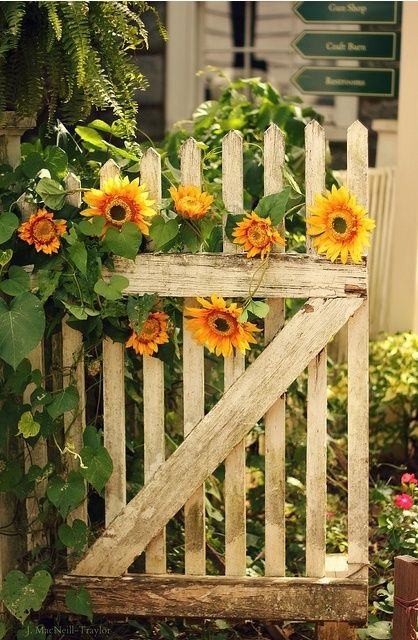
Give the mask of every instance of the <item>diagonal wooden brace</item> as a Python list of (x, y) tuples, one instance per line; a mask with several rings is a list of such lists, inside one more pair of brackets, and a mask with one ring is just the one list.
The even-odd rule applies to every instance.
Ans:
[(365, 301), (359, 298), (342, 298), (330, 299), (314, 298), (309, 300), (229, 389), (222, 398), (196, 426), (169, 459), (163, 463), (153, 477), (119, 514), (85, 554), (73, 571), (72, 575), (118, 576), (123, 574), (135, 559), (200, 486), (250, 430), (328, 342)]

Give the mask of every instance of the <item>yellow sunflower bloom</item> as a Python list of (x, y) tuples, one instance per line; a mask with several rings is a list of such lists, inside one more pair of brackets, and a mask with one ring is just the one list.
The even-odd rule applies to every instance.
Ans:
[(320, 254), (324, 254), (333, 262), (341, 255), (341, 263), (346, 263), (350, 254), (354, 263), (361, 263), (363, 250), (369, 245), (370, 232), (375, 226), (375, 221), (367, 217), (367, 212), (361, 205), (357, 204), (355, 196), (350, 194), (345, 186), (338, 188), (333, 185), (331, 191), (327, 191), (325, 196), (320, 194), (315, 196), (315, 205), (307, 208), (312, 215), (307, 218), (308, 227), (307, 234), (314, 236), (313, 245)]
[(167, 328), (168, 315), (163, 312), (151, 312), (143, 325), (138, 335), (134, 330), (126, 343), (126, 347), (132, 347), (137, 354), (151, 356), (158, 351), (158, 346), (167, 343), (169, 339)]
[(81, 215), (89, 217), (96, 216), (102, 217), (105, 221), (103, 229), (103, 236), (109, 227), (120, 229), (125, 222), (131, 222), (137, 225), (143, 235), (148, 235), (150, 223), (147, 219), (155, 215), (155, 210), (151, 207), (156, 201), (148, 199), (148, 194), (145, 185), (140, 185), (137, 177), (131, 183), (128, 177), (122, 178), (116, 177), (107, 179), (102, 189), (92, 189), (85, 194), (84, 201), (91, 207), (81, 211)]
[(55, 220), (52, 212), (49, 212), (45, 209), (38, 209), (37, 212), (30, 216), (29, 220), (20, 225), (18, 232), (19, 237), (30, 245), (33, 245), (37, 252), (41, 251), (46, 254), (57, 253), (60, 247), (60, 242), (59, 237), (67, 232), (67, 224), (65, 220)]
[(174, 202), (174, 206), (177, 213), (181, 216), (188, 219), (199, 219), (205, 216), (213, 202), (214, 198), (206, 192), (202, 192), (199, 187), (191, 186), (186, 186), (180, 185), (178, 189), (174, 187), (169, 188), (170, 194)]
[(238, 319), (243, 310), (235, 302), (228, 305), (223, 298), (212, 294), (210, 302), (203, 298), (196, 298), (202, 308), (186, 308), (187, 314), (192, 317), (186, 320), (186, 327), (193, 332), (193, 337), (198, 344), (207, 346), (210, 352), (227, 357), (233, 355), (233, 348), (238, 349), (243, 353), (250, 348), (250, 343), (257, 343), (252, 333), (261, 331), (255, 325), (249, 322), (240, 322)]
[(259, 217), (257, 213), (253, 212), (246, 214), (245, 218), (240, 222), (238, 222), (232, 234), (234, 238), (233, 242), (237, 244), (244, 245), (244, 249), (247, 253), (248, 258), (254, 257), (258, 255), (263, 259), (267, 253), (269, 253), (274, 244), (284, 245), (285, 241), (275, 228), (272, 225), (270, 217), (264, 218)]

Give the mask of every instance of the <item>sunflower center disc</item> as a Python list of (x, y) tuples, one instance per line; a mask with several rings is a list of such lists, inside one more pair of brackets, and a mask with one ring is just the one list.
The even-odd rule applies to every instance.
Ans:
[(36, 240), (42, 242), (47, 242), (53, 240), (56, 236), (55, 226), (52, 221), (48, 220), (41, 220), (35, 224), (33, 228), (33, 235)]
[(339, 217), (334, 218), (333, 223), (332, 221), (332, 226), (335, 232), (339, 234), (345, 234), (347, 230), (348, 226), (346, 220), (342, 217), (337, 216)]
[(253, 246), (260, 247), (264, 247), (269, 241), (268, 235), (264, 226), (258, 224), (252, 226), (248, 231), (248, 238)]
[(106, 209), (106, 219), (114, 225), (119, 227), (123, 224), (131, 219), (131, 212), (130, 208), (127, 203), (120, 199), (113, 199), (109, 204)]
[(159, 328), (159, 322), (154, 319), (148, 319), (144, 324), (141, 330), (140, 334), (140, 338), (148, 341), (153, 339), (158, 336)]
[(230, 328), (230, 326), (228, 322), (223, 318), (216, 318), (214, 322), (216, 329), (221, 332), (227, 332)]

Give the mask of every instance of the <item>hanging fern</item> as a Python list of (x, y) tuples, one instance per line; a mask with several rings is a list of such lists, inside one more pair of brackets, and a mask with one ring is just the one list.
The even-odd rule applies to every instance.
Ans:
[[(65, 2), (40, 0), (29, 2), (0, 2), (0, 116), (6, 110), (15, 110), (21, 116), (38, 115), (45, 111), (50, 125), (58, 113), (61, 119), (70, 124), (88, 116), (92, 107), (110, 108), (120, 121), (119, 125), (126, 135), (135, 135), (137, 104), (134, 98), (136, 91), (146, 88), (147, 83), (137, 66), (133, 63), (129, 52), (148, 46), (148, 33), (140, 16), (146, 11), (156, 11), (145, 2), (130, 2), (126, 0), (114, 0), (110, 2)], [(157, 23), (164, 38), (166, 34), (157, 17)]]

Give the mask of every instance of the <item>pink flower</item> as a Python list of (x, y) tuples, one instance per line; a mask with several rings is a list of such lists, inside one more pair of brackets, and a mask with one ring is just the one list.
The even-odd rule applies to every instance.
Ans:
[(416, 485), (418, 484), (418, 480), (415, 478), (415, 474), (405, 473), (401, 476), (401, 483), (407, 485), (409, 484)]
[(326, 518), (328, 519), (332, 519), (334, 516), (334, 512), (330, 511), (327, 511), (326, 514)]
[(413, 504), (413, 500), (411, 496), (405, 493), (403, 493), (396, 496), (394, 502), (395, 506), (396, 506), (405, 510), (409, 509)]

